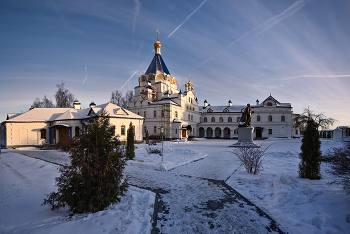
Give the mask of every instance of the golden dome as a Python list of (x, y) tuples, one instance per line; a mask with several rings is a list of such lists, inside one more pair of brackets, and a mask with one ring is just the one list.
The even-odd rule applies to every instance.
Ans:
[(157, 48), (161, 48), (162, 46), (162, 45), (158, 39), (157, 40), (154, 45), (155, 50)]

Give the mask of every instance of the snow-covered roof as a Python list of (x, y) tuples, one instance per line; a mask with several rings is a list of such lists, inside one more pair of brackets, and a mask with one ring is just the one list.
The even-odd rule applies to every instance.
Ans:
[(6, 121), (7, 122), (19, 122), (48, 121), (53, 121), (57, 118), (59, 117), (65, 112), (74, 108), (33, 108), (22, 114), (12, 118)]
[(22, 114), (23, 113), (11, 113), (7, 114), (7, 120), (8, 120)]

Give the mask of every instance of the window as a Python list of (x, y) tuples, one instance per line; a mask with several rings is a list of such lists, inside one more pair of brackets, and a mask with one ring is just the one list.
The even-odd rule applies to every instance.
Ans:
[(211, 122), (215, 122), (215, 118), (213, 116), (211, 119)]
[(268, 101), (267, 106), (272, 106), (272, 104), (273, 103), (269, 102)]
[(146, 119), (146, 111), (144, 111), (144, 116)]
[(190, 120), (190, 115), (188, 115), (188, 120)]
[(219, 120), (219, 122), (223, 122), (223, 117), (220, 117)]
[(161, 117), (164, 117), (164, 110), (162, 110), (161, 113)]
[(154, 110), (154, 117), (156, 117), (156, 110)]
[(260, 122), (261, 118), (259, 114), (257, 117), (257, 122)]
[(237, 117), (236, 121), (239, 122), (240, 122), (240, 117)]
[(232, 118), (230, 117), (228, 117), (228, 122), (232, 122)]
[(139, 115), (140, 115), (140, 112), (136, 113)]
[(154, 133), (157, 133), (157, 129), (155, 125), (154, 128)]
[(80, 134), (80, 129), (77, 125), (75, 128), (75, 136), (79, 136)]
[(234, 129), (234, 134), (237, 135), (238, 133), (238, 129), (236, 129), (238, 128)]
[(41, 135), (41, 139), (46, 139), (46, 129), (41, 129), (40, 131)]
[(207, 113), (208, 112), (213, 112), (213, 110), (212, 109), (208, 109)]
[(268, 129), (268, 134), (271, 135), (272, 135), (272, 129)]
[(146, 135), (147, 129), (147, 128), (148, 127), (144, 126), (144, 131)]
[(193, 121), (193, 115), (191, 115), (191, 121)]
[(125, 134), (125, 125), (122, 125), (121, 128), (121, 135), (124, 136)]
[(272, 122), (272, 116), (270, 114), (268, 117), (268, 121), (271, 122)]
[(207, 117), (204, 117), (204, 122), (207, 122)]
[(175, 111), (175, 118), (178, 118), (178, 113), (179, 112)]
[(111, 126), (113, 133), (114, 131), (114, 135), (116, 135), (116, 127), (113, 125)]
[(281, 122), (285, 122), (285, 116), (283, 114), (281, 117)]
[(228, 109), (224, 109), (224, 112), (229, 112), (229, 110)]
[(295, 133), (297, 136), (298, 134), (298, 130), (296, 128)]
[(177, 129), (175, 129), (175, 134), (177, 134)]

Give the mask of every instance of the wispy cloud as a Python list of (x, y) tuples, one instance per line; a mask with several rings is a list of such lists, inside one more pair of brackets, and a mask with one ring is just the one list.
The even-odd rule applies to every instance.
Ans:
[(283, 20), (291, 16), (303, 7), (309, 0), (298, 0), (293, 4), (285, 10), (279, 14), (273, 17), (266, 21), (262, 24), (249, 31), (234, 41), (225, 48), (222, 50), (217, 54), (201, 63), (201, 64), (197, 66), (197, 68), (201, 66), (219, 55), (230, 47), (249, 35), (254, 34), (260, 34), (270, 29), (274, 26), (279, 23)]
[(84, 81), (81, 83), (84, 84), (87, 78), (88, 74), (87, 70), (87, 66), (85, 64), (85, 73), (86, 73)]
[(134, 14), (133, 25), (133, 31), (132, 31), (134, 35), (137, 19), (137, 18), (140, 12), (141, 6), (141, 4), (140, 0), (134, 0), (135, 4)]
[(186, 18), (179, 26), (175, 28), (176, 29), (172, 31), (165, 40), (171, 37), (184, 23), (194, 14), (204, 5), (207, 0), (203, 0), (205, 1), (202, 1), (200, 5), (189, 15)]

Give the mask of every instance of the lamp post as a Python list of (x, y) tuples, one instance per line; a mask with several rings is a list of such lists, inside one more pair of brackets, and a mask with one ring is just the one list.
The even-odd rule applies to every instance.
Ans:
[(160, 131), (162, 138), (162, 162), (163, 160), (163, 140), (164, 130), (164, 126), (162, 126), (160, 127)]

